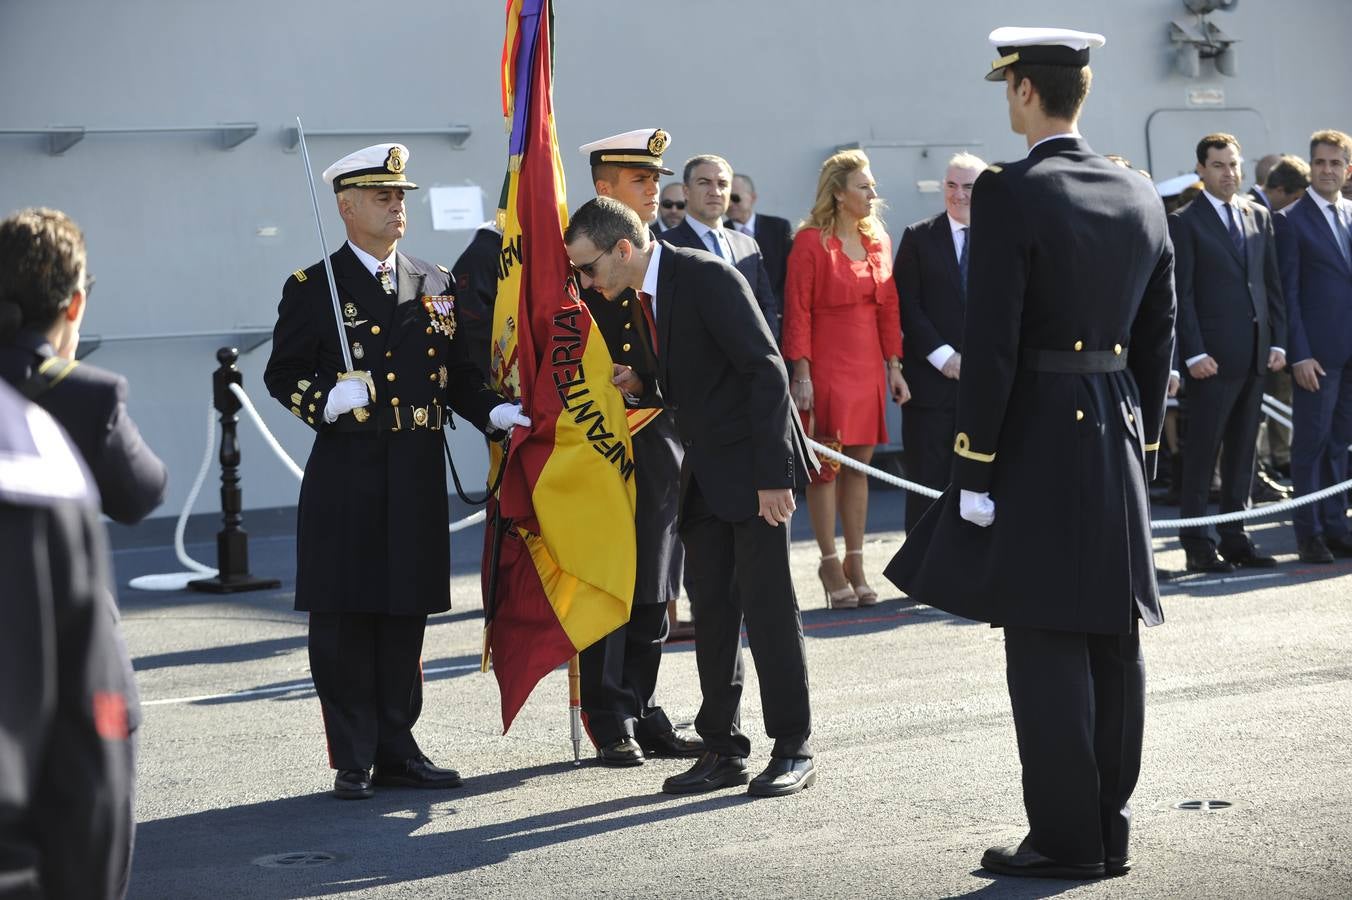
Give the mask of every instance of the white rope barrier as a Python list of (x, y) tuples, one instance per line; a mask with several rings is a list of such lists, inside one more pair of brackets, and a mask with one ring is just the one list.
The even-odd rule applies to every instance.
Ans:
[[(174, 535), (174, 547), (177, 558), (190, 572), (143, 575), (130, 580), (128, 585), (133, 589), (151, 591), (180, 591), (185, 589), (188, 582), (199, 578), (216, 576), (218, 570), (193, 560), (187, 553), (184, 539), (187, 520), (209, 472), (215, 449), (215, 427), (217, 414), (213, 403), (208, 403), (208, 428), (206, 446), (202, 463), (177, 520)], [(288, 454), (264, 422), (252, 401), (240, 384), (230, 384), (229, 388), (269, 446), (284, 465), (299, 482), (303, 477), (303, 471)], [(481, 509), (448, 525), (448, 532), (454, 534), (486, 521), (486, 512)]]
[(152, 591), (179, 591), (185, 589), (189, 581), (199, 578), (216, 576), (218, 570), (204, 565), (192, 559), (187, 553), (184, 539), (187, 520), (210, 468), (215, 447), (215, 432), (216, 414), (213, 401), (207, 403), (208, 422), (207, 441), (202, 461), (183, 508), (176, 522), (174, 534), (174, 549), (178, 561), (191, 571), (187, 572), (143, 575), (130, 580), (129, 586), (134, 589)]
[[(1190, 527), (1200, 527), (1250, 519), (1265, 518), (1323, 500), (1352, 488), (1352, 478), (1343, 482), (1300, 497), (1262, 507), (1208, 516), (1166, 520), (1152, 520), (1150, 526), (1153, 531)], [(942, 496), (942, 491), (895, 476), (860, 462), (842, 453), (809, 439), (808, 443), (817, 454), (829, 458), (882, 482), (933, 499)], [(1264, 394), (1264, 412), (1271, 418), (1289, 429), (1292, 423), (1274, 409), (1270, 409), (1266, 404), (1270, 402), (1273, 407), (1284, 409), (1289, 413), (1290, 407)]]
[(1265, 393), (1262, 398), (1264, 404), (1273, 408), (1287, 416), (1293, 415), (1293, 410), (1291, 406), (1271, 395)]

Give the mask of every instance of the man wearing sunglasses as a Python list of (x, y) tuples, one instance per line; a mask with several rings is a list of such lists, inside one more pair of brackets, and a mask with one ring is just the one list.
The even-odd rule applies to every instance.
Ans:
[(726, 226), (755, 239), (760, 248), (764, 262), (779, 308), (782, 309), (788, 255), (792, 245), (793, 228), (786, 218), (758, 213), (755, 209), (757, 198), (754, 182), (749, 175), (738, 173), (733, 176)]
[[(646, 757), (696, 757), (705, 749), (699, 737), (678, 733), (655, 698), (663, 643), (668, 635), (667, 606), (679, 593), (684, 556), (676, 529), (679, 474), (683, 454), (671, 411), (664, 410), (632, 437), (635, 462), (637, 557), (635, 589), (629, 622), (580, 653), (582, 707), (587, 727), (603, 765), (621, 767), (641, 765)], [(658, 206), (658, 184), (662, 174), (674, 174), (661, 161), (671, 136), (661, 129), (644, 128), (582, 145), (580, 151), (589, 155), (596, 194), (616, 200), (635, 213), (646, 227), (653, 222)], [(573, 262), (580, 274), (581, 294), (601, 332), (616, 366), (651, 383), (657, 363), (652, 330), (631, 290), (609, 302), (588, 285), (600, 258), (594, 255)], [(629, 399), (633, 405), (661, 406), (659, 396)]]
[(686, 204), (683, 185), (677, 181), (667, 185), (662, 189), (657, 222), (653, 227), (654, 233), (660, 233), (675, 227), (684, 219)]

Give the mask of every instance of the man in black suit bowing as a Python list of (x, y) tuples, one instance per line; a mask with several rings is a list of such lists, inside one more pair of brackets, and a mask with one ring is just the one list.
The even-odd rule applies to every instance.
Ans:
[[(1183, 454), (1181, 514), (1185, 519), (1204, 515), (1218, 451), (1221, 456), (1221, 513), (1235, 512), (1248, 506), (1265, 373), (1285, 368), (1286, 321), (1271, 215), (1265, 207), (1237, 196), (1241, 175), (1241, 150), (1233, 135), (1217, 133), (1204, 136), (1197, 146), (1197, 172), (1205, 187), (1201, 196), (1168, 217), (1175, 252), (1175, 278), (1178, 306), (1178, 354), (1188, 374), (1188, 432)], [(1236, 566), (1272, 567), (1277, 560), (1257, 551), (1238, 521), (1219, 524), (1220, 556), (1205, 526), (1180, 529), (1188, 571), (1229, 572)]]
[(792, 245), (793, 229), (788, 219), (756, 212), (757, 193), (751, 176), (735, 172), (725, 226), (755, 239), (760, 248), (766, 269), (778, 304), (777, 308), (782, 310), (787, 270), (787, 260)]
[[(968, 250), (972, 187), (986, 164), (971, 153), (958, 153), (948, 161), (943, 186), (946, 211), (907, 227), (901, 239), (893, 271), (901, 303), (904, 357), (914, 362), (908, 374), (913, 395), (901, 418), (907, 477), (924, 485), (941, 489), (948, 484), (951, 466), (966, 295)], [(920, 494), (907, 494), (905, 508), (905, 527), (908, 533), (932, 503)]]
[(692, 157), (684, 164), (683, 177), (686, 200), (686, 216), (684, 221), (661, 233), (661, 239), (673, 245), (710, 252), (732, 264), (746, 279), (752, 288), (755, 299), (777, 344), (780, 331), (780, 305), (764, 263), (761, 250), (755, 239), (722, 225), (729, 206), (733, 175), (729, 163), (721, 157), (705, 154)]
[(601, 196), (575, 211), (565, 234), (566, 250), (585, 288), (594, 288), (611, 301), (632, 288), (644, 305), (657, 345), (656, 384), (643, 382), (631, 369), (616, 365), (615, 383), (631, 398), (661, 396), (665, 406), (678, 414), (676, 424), (685, 452), (681, 473), (680, 532), (687, 551), (686, 569), (698, 633), (696, 650), (703, 700), (695, 725), (708, 750), (688, 772), (667, 779), (662, 789), (669, 793), (696, 793), (747, 783), (750, 742), (740, 730), (741, 661), (740, 632), (744, 616), (759, 678), (766, 731), (775, 741), (770, 765), (750, 783), (750, 795), (779, 797), (810, 787), (815, 777), (809, 738), (811, 729), (806, 662), (801, 623), (789, 569), (789, 519), (795, 507), (794, 490), (816, 465), (789, 399), (787, 371), (745, 279), (727, 263), (704, 253), (653, 240), (632, 209)]

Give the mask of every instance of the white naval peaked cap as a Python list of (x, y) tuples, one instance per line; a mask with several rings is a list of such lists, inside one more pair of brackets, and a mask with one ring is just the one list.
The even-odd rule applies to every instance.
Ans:
[(990, 43), (997, 48), (1001, 58), (994, 61), (985, 77), (989, 81), (1004, 81), (1004, 69), (1015, 63), (1070, 66), (1078, 68), (1089, 65), (1089, 49), (1103, 47), (1107, 40), (1100, 34), (1061, 28), (1006, 26), (995, 29), (989, 36)]
[(410, 155), (407, 147), (399, 143), (380, 143), (356, 151), (340, 159), (325, 169), (322, 175), (324, 181), (332, 185), (335, 193), (351, 188), (398, 188), (408, 190), (416, 189), (417, 185), (407, 179), (406, 165)]
[(1168, 198), (1180, 195), (1185, 189), (1201, 181), (1195, 173), (1186, 173), (1155, 183), (1160, 198)]
[(673, 171), (663, 166), (662, 155), (671, 142), (671, 134), (660, 128), (643, 128), (615, 135), (579, 146), (579, 151), (589, 155), (589, 165), (613, 164), (631, 168), (644, 168), (655, 169), (666, 175), (674, 175)]

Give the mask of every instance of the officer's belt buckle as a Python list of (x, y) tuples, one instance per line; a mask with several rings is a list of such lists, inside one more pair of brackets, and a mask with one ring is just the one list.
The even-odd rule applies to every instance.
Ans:
[(411, 422), (406, 427), (402, 422), (402, 408), (398, 407), (392, 408), (394, 423), (389, 431), (394, 432), (409, 430), (425, 429), (430, 431), (441, 430), (443, 423), (443, 412), (439, 404), (435, 403), (429, 406), (411, 408)]

